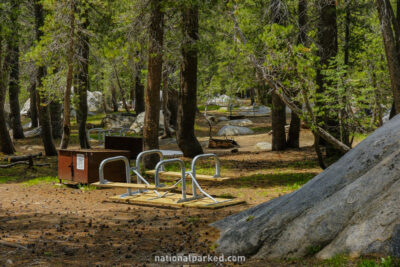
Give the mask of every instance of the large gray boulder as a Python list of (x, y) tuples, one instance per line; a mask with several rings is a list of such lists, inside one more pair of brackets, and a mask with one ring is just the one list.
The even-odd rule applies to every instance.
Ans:
[(223, 94), (224, 95), (220, 95), (208, 100), (207, 103), (209, 105), (216, 105), (225, 107), (229, 106), (229, 104), (237, 103), (237, 99), (235, 98), (233, 98), (227, 95)]
[(262, 106), (254, 107), (253, 106), (241, 107), (239, 109), (239, 115), (248, 116), (269, 116), (271, 113), (271, 109), (268, 107), (261, 105)]
[(26, 116), (27, 116), (30, 110), (30, 98), (28, 98), (25, 102), (20, 112), (21, 115)]
[(217, 135), (220, 136), (229, 136), (246, 135), (253, 134), (254, 132), (250, 129), (246, 127), (235, 126), (227, 125), (229, 126), (225, 126), (218, 131)]
[(92, 91), (94, 92), (88, 91), (87, 93), (87, 97), (88, 111), (91, 112), (95, 113), (99, 113), (103, 111), (102, 92), (98, 91)]
[(251, 120), (247, 119), (239, 119), (235, 120), (232, 120), (228, 122), (229, 125), (236, 126), (249, 126), (253, 124), (253, 122)]
[(313, 251), (317, 251), (316, 258), (329, 258), (339, 254), (348, 254), (355, 256), (377, 254), (400, 256), (400, 114), (372, 134), (338, 161), (298, 190), (224, 219), (212, 224), (221, 230), (218, 251), (225, 254), (246, 255), (258, 258), (290, 258), (302, 257)]
[(136, 119), (136, 117), (123, 114), (108, 114), (107, 116), (102, 119), (102, 127), (107, 129), (116, 128), (129, 128)]
[[(138, 133), (142, 132), (144, 124), (145, 112), (141, 112), (137, 117), (134, 123), (130, 125), (130, 130), (135, 131), (133, 132)], [(164, 124), (164, 118), (163, 113), (164, 112), (160, 111), (159, 126), (159, 128), (163, 128)]]

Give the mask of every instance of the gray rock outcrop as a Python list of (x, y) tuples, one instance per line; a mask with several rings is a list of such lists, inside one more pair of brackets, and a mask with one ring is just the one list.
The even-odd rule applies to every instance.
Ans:
[(298, 190), (226, 218), (212, 224), (221, 230), (218, 249), (220, 253), (252, 256), (256, 258), (293, 258), (306, 256), (312, 251), (317, 251), (316, 258), (329, 258), (339, 254), (347, 254), (354, 256), (376, 254), (400, 256), (400, 115), (397, 115), (359, 144), (331, 166), (311, 180)]

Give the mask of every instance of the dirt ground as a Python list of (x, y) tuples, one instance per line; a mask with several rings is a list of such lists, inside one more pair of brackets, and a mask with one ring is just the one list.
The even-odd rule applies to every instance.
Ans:
[[(209, 224), (230, 215), (297, 189), (322, 170), (317, 165), (312, 145), (312, 134), (307, 130), (302, 129), (300, 149), (281, 152), (259, 151), (255, 148), (255, 143), (263, 141), (271, 142), (269, 133), (259, 133), (249, 136), (234, 137), (240, 145), (239, 153), (232, 153), (228, 150), (212, 151), (219, 154), (222, 162), (222, 175), (236, 178), (219, 184), (201, 183), (204, 189), (211, 194), (236, 197), (245, 200), (247, 204), (212, 210), (181, 208), (177, 209), (149, 207), (106, 202), (108, 197), (126, 192), (121, 189), (95, 189), (91, 187), (71, 184), (61, 184), (53, 177), (57, 177), (57, 161), (55, 157), (36, 160), (37, 163), (51, 163), (51, 167), (37, 167), (30, 169), (25, 166), (17, 166), (10, 169), (0, 169), (0, 266), (159, 266), (163, 264), (154, 262), (155, 256), (184, 254), (193, 253), (197, 255), (221, 255), (215, 252), (216, 244), (219, 234), (217, 230), (209, 226)], [(297, 266), (310, 265), (313, 259), (269, 262), (247, 259), (243, 266)], [(16, 147), (21, 154), (41, 151), (40, 141), (36, 139), (17, 141)], [(199, 119), (197, 132), (200, 140), (206, 140), (208, 130), (204, 122)], [(266, 129), (271, 126), (267, 118), (254, 118), (257, 128)], [(212, 169), (213, 162), (205, 162), (200, 166), (206, 171)], [(215, 266), (216, 262), (207, 262), (208, 266)], [(174, 145), (167, 145), (162, 148), (174, 148)], [(176, 266), (173, 262), (165, 265)], [(221, 267), (232, 263), (220, 264)]]

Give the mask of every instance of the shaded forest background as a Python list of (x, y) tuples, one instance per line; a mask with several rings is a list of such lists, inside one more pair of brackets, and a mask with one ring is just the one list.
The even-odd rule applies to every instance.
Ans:
[[(341, 155), (350, 150), (355, 135), (370, 132), (383, 124), (386, 119), (400, 111), (400, 8), (399, 1), (379, 0), (375, 1), (291, 0), (199, 1), (121, 0), (117, 1), (81, 0), (10, 0), (0, 2), (0, 128), (1, 152), (11, 155), (15, 151), (12, 140), (24, 138), (20, 114), (21, 105), (29, 98), (33, 104), (30, 108), (31, 127), (41, 126), (43, 144), (47, 155), (55, 155), (57, 150), (52, 139), (61, 138), (60, 148), (68, 147), (71, 130), (71, 105), (75, 111), (79, 130), (79, 141), (82, 148), (90, 147), (87, 135), (87, 91), (102, 91), (105, 113), (122, 109), (129, 113), (146, 111), (144, 131), (144, 149), (157, 148), (159, 111), (164, 106), (160, 99), (160, 91), (165, 96), (176, 96), (176, 110), (172, 116), (179, 146), (186, 156), (192, 157), (203, 152), (194, 134), (194, 119), (199, 105), (218, 95), (249, 97), (255, 105), (267, 105), (272, 108), (273, 150), (281, 150), (298, 147), (301, 121), (314, 132), (321, 166), (325, 166), (319, 145), (326, 146), (326, 156)], [(292, 110), (289, 134), (285, 134), (286, 116), (285, 105)], [(167, 127), (164, 134), (170, 135)], [(12, 129), (11, 137), (8, 128)]]

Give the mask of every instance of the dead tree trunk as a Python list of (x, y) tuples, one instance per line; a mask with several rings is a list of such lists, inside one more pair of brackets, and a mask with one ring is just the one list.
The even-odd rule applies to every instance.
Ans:
[(245, 255), (260, 259), (283, 258), (299, 258), (315, 253), (317, 258), (330, 258), (336, 255), (347, 254), (352, 256), (375, 255), (392, 255), (396, 257), (400, 256), (399, 236), (400, 214), (400, 186), (399, 165), (400, 149), (398, 141), (400, 137), (400, 116), (398, 115), (377, 130), (339, 160), (295, 192), (282, 196), (226, 218), (213, 224), (221, 230), (221, 234), (218, 244), (218, 252), (224, 254)]
[[(44, 147), (46, 156), (53, 156), (58, 155), (53, 141), (52, 130), (50, 119), (50, 115), (48, 107), (48, 101), (46, 93), (45, 91), (39, 92), (37, 89), (37, 104), (39, 116), (39, 122), (41, 126), (41, 134), (42, 140)], [(43, 35), (41, 28), (44, 22), (43, 7), (39, 0), (35, 0), (35, 20), (36, 40), (39, 41)], [(37, 75), (36, 80), (37, 88), (42, 88), (42, 79), (45, 75), (45, 69), (43, 66), (39, 66), (37, 71)]]
[[(8, 55), (7, 51), (3, 51), (3, 45), (1, 33), (0, 34), (0, 152), (7, 154), (13, 154), (15, 151), (15, 149), (8, 131), (7, 126), (5, 115), (5, 108), (4, 110), (6, 95), (7, 82), (8, 66)], [(5, 59), (2, 61), (3, 57)]]
[(10, 53), (10, 59), (9, 66), (10, 70), (9, 77), (9, 99), (11, 114), (10, 112), (11, 122), (11, 127), (13, 131), (13, 139), (20, 139), (24, 138), (23, 128), (22, 128), (20, 115), (19, 96), (20, 87), (19, 84), (19, 34), (18, 18), (20, 10), (19, 5), (19, 1), (12, 0), (11, 3), (12, 5), (10, 13), (10, 21), (11, 31), (8, 37), (8, 53)]
[(178, 120), (177, 139), (179, 147), (182, 151), (185, 157), (195, 157), (195, 156), (203, 153), (203, 150), (195, 135), (194, 131), (197, 103), (197, 65), (198, 55), (197, 41), (199, 37), (198, 34), (198, 6), (195, 4), (188, 4), (188, 7), (183, 3), (182, 16), (182, 26), (183, 38), (181, 70), (181, 74), (180, 89), (178, 97)]
[(80, 59), (81, 59), (80, 66), (78, 73), (78, 107), (76, 110), (78, 121), (78, 126), (80, 147), (85, 149), (90, 148), (90, 144), (88, 138), (86, 128), (87, 115), (88, 111), (87, 98), (87, 91), (89, 91), (89, 37), (86, 33), (82, 32), (87, 30), (89, 26), (89, 20), (87, 7), (81, 7), (79, 8), (83, 9), (81, 13), (82, 15), (83, 23), (81, 24), (82, 30), (79, 38), (80, 40), (78, 51)]
[(61, 138), (60, 149), (66, 149), (69, 143), (71, 130), (70, 118), (71, 110), (71, 90), (73, 82), (73, 72), (74, 72), (73, 68), (74, 56), (75, 34), (75, 8), (74, 1), (70, 1), (70, 7), (69, 22), (70, 26), (69, 39), (67, 59), (68, 69), (67, 71), (66, 86), (64, 94), (64, 104), (63, 123), (62, 140)]
[[(145, 115), (143, 131), (143, 150), (158, 149), (159, 147), (158, 137), (159, 127), (160, 101), (160, 91), (162, 75), (162, 63), (163, 41), (163, 20), (164, 14), (161, 6), (162, 0), (150, 0), (151, 11), (149, 45), (148, 72), (145, 99)], [(148, 157), (146, 161), (146, 166), (153, 167), (156, 163), (158, 157)]]

